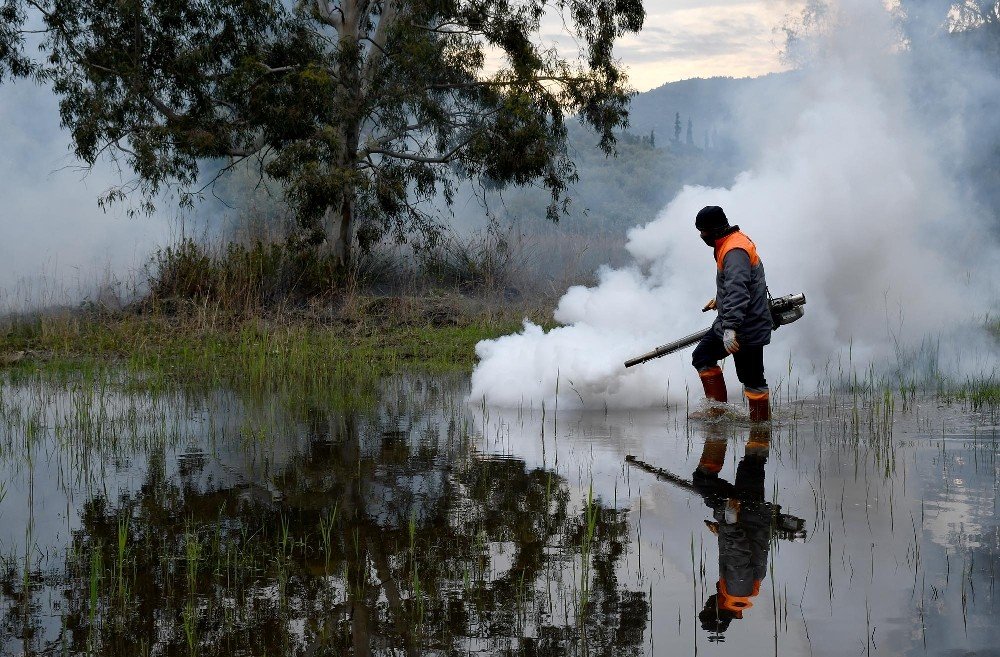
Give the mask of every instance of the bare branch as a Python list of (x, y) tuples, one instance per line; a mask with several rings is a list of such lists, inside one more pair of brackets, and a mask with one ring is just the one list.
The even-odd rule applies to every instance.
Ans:
[[(288, 72), (300, 69), (300, 65), (293, 65), (277, 67), (271, 67), (259, 61), (259, 66), (263, 69), (263, 73), (268, 74), (275, 74)], [(204, 79), (212, 82), (225, 79), (233, 75), (234, 71), (228, 71), (228, 72), (204, 76)]]
[(414, 28), (433, 33), (450, 36), (481, 36), (486, 33), (480, 30), (464, 29), (444, 29), (449, 26), (461, 26), (461, 24), (453, 22), (449, 22), (434, 26), (421, 25), (416, 23), (411, 22), (409, 25)]
[(377, 138), (369, 135), (365, 142), (366, 144), (379, 145), (388, 143), (396, 139), (404, 138), (409, 133), (416, 130), (420, 130), (434, 123), (429, 120), (405, 126), (394, 132)]
[(315, 0), (313, 7), (313, 14), (319, 21), (334, 28), (339, 32), (343, 29), (344, 23), (344, 15), (342, 9), (330, 0)]
[(266, 65), (262, 64), (267, 70), (266, 72), (271, 74), (288, 72), (300, 69), (300, 65), (293, 65), (278, 67), (270, 67)]
[(251, 152), (246, 155), (238, 157), (225, 166), (218, 170), (214, 176), (200, 188), (191, 192), (183, 192), (188, 196), (200, 196), (206, 189), (213, 188), (216, 182), (226, 174), (255, 154)]
[(260, 135), (248, 148), (242, 149), (227, 149), (227, 155), (231, 157), (246, 158), (251, 156), (259, 152), (267, 146), (267, 141), (264, 135)]
[(521, 84), (528, 84), (544, 82), (557, 82), (565, 84), (587, 81), (582, 77), (558, 76), (538, 76), (538, 77), (515, 79), (517, 80), (489, 80), (460, 83), (449, 83), (433, 84), (424, 88), (428, 89), (441, 90), (484, 87), (496, 87), (513, 86)]
[(362, 156), (366, 158), (370, 154), (378, 154), (392, 158), (412, 161), (429, 164), (445, 164), (451, 161), (457, 155), (459, 151), (470, 143), (475, 136), (473, 135), (468, 138), (443, 155), (430, 157), (426, 156), (422, 156), (411, 153), (392, 151), (381, 149), (374, 149), (366, 150)]

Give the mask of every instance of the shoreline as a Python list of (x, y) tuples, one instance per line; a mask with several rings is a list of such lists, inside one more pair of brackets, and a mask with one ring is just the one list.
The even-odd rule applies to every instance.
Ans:
[[(224, 386), (243, 390), (284, 391), (290, 398), (329, 394), (331, 389), (354, 398), (354, 388), (368, 388), (364, 383), (403, 371), (434, 373), (470, 373), (476, 362), (476, 343), (520, 331), (526, 318), (548, 329), (556, 326), (549, 307), (448, 293), (422, 296), (355, 295), (311, 307), (273, 310), (239, 315), (222, 313), (204, 305), (187, 304), (174, 312), (140, 310), (64, 309), (7, 317), (2, 322), (4, 338), (0, 342), (0, 368), (25, 374), (53, 372), (102, 375), (113, 369), (125, 372), (130, 386), (155, 390), (180, 383), (186, 386)], [(994, 375), (976, 379), (944, 382), (932, 391), (943, 401), (966, 401), (977, 407), (1000, 408), (1000, 383)]]

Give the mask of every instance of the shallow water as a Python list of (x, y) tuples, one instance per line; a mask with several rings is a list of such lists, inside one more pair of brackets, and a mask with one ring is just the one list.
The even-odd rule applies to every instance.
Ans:
[[(119, 382), (21, 377), (0, 387), (0, 650), (5, 654), (199, 655), (350, 654), (889, 654), (996, 654), (996, 575), (1000, 537), (995, 515), (998, 474), (996, 417), (955, 406), (878, 394), (784, 401), (770, 430), (752, 430), (736, 413), (718, 422), (690, 421), (684, 408), (627, 413), (500, 410), (465, 403), (466, 379), (413, 375), (382, 382), (372, 404), (352, 409), (221, 390), (139, 393)], [(631, 454), (648, 466), (625, 462)]]

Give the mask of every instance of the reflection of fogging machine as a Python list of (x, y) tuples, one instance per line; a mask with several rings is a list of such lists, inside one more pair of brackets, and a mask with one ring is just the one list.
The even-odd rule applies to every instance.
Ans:
[[(772, 534), (775, 538), (792, 541), (806, 538), (805, 520), (791, 515), (782, 513), (780, 504), (769, 504), (772, 509)], [(692, 481), (685, 479), (666, 470), (657, 467), (640, 460), (632, 455), (627, 455), (625, 459), (627, 463), (651, 474), (662, 480), (695, 494), (701, 494), (697, 489)]]
[[(770, 299), (770, 309), (772, 317), (773, 328), (776, 329), (780, 326), (795, 322), (803, 316), (806, 299), (804, 294), (798, 293)], [(675, 341), (661, 346), (646, 354), (625, 361), (625, 367), (631, 367), (675, 352), (699, 342), (712, 329), (705, 329)]]

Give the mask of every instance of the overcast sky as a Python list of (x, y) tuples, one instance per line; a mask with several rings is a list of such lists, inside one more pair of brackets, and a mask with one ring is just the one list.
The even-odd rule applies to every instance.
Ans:
[(737, 77), (754, 76), (784, 69), (778, 55), (784, 37), (777, 30), (790, 14), (799, 14), (805, 0), (647, 0), (645, 4), (647, 13), (645, 26), (641, 33), (622, 39), (615, 51), (628, 68), (632, 85), (642, 92), (669, 82), (694, 77), (729, 76)]

